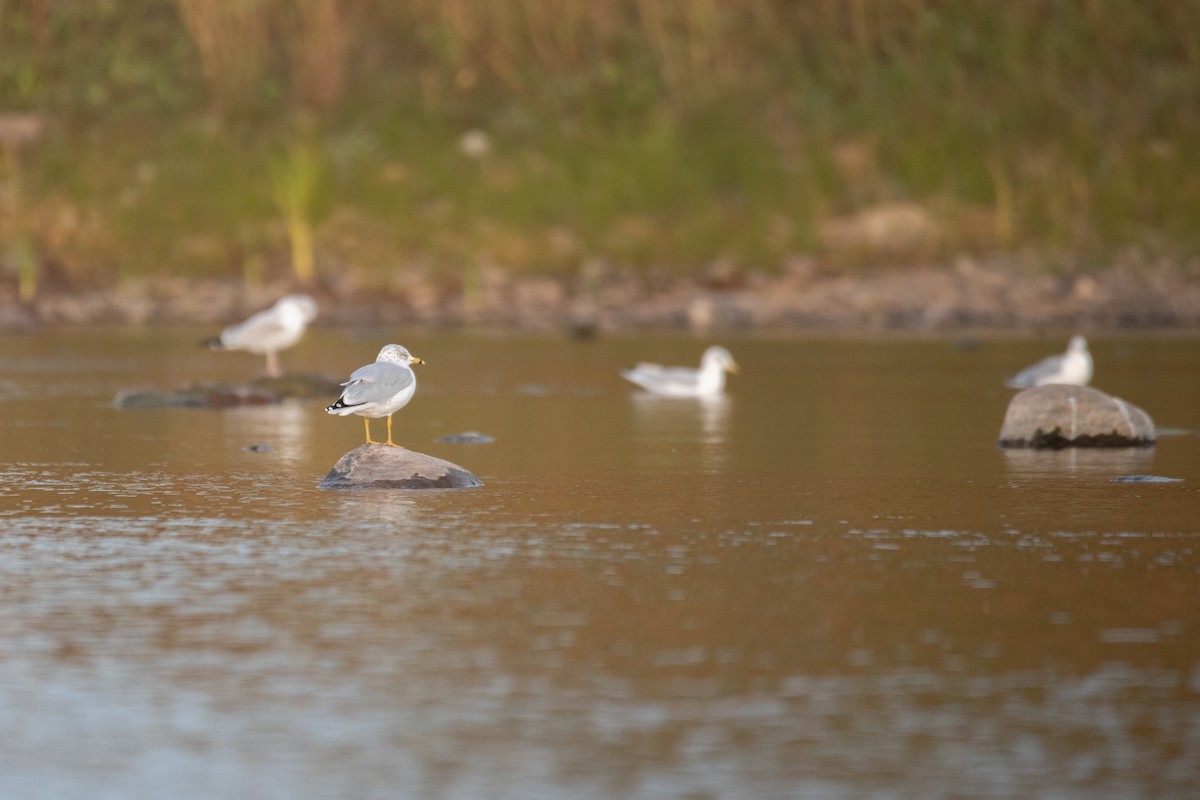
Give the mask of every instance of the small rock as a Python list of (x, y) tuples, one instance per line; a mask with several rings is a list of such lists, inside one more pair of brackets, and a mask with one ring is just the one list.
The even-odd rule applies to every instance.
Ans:
[(337, 489), (391, 488), (404, 489), (466, 488), (482, 486), (482, 482), (472, 473), (450, 462), (401, 447), (392, 447), (381, 444), (364, 444), (343, 456), (319, 484), (318, 488)]
[(470, 444), (482, 444), (491, 443), (495, 441), (493, 437), (474, 431), (469, 431), (458, 434), (453, 434), (440, 437), (435, 441), (441, 443)]
[(1091, 387), (1055, 384), (1026, 389), (1013, 397), (1007, 409), (999, 440), (1000, 447), (1060, 448), (1071, 447), (1124, 447), (1153, 445), (1156, 439), (1154, 423), (1147, 413), (1138, 407)]
[(1110, 482), (1123, 483), (1167, 483), (1182, 482), (1184, 479), (1161, 476), (1140, 474), (1132, 474), (1113, 477)]
[(33, 331), (38, 325), (37, 316), (28, 308), (17, 305), (8, 305), (0, 302), (0, 331)]

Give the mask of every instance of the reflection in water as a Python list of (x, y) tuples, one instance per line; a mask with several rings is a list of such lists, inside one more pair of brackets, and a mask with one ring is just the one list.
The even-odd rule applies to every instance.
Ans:
[(1007, 448), (1001, 450), (1005, 465), (1011, 475), (1024, 478), (1056, 478), (1066, 475), (1093, 476), (1108, 478), (1126, 474), (1144, 472), (1152, 468), (1155, 458), (1155, 449), (1151, 446), (1130, 448), (1066, 448), (1058, 450), (1023, 448)]
[(681, 443), (699, 447), (698, 460), (704, 472), (717, 471), (725, 467), (727, 460), (729, 422), (734, 400), (726, 395), (716, 397), (683, 399), (664, 397), (639, 391), (630, 396), (634, 407), (635, 431), (638, 438), (661, 444), (677, 445)]
[(225, 410), (222, 416), (226, 435), (245, 448), (264, 445), (270, 446), (276, 457), (286, 461), (295, 462), (307, 460), (312, 449), (311, 430), (319, 410), (316, 402), (291, 400), (276, 405), (250, 406)]
[(376, 528), (382, 530), (394, 531), (415, 526), (421, 519), (420, 508), (412, 492), (376, 491), (342, 492), (337, 494), (334, 509), (337, 519), (347, 524), (369, 529)]

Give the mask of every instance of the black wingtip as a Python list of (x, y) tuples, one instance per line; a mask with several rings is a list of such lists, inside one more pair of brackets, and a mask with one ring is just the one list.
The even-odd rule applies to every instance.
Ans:
[(325, 408), (327, 412), (339, 410), (344, 408), (357, 406), (363, 404), (349, 404), (345, 403), (343, 398), (340, 398)]

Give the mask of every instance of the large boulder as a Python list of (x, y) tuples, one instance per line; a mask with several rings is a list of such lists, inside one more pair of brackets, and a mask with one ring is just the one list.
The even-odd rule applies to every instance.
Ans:
[(364, 444), (343, 456), (319, 484), (318, 488), (333, 489), (391, 488), (400, 489), (471, 488), (481, 486), (482, 482), (473, 474), (465, 469), (448, 461), (404, 448), (377, 444)]
[(1140, 408), (1094, 388), (1070, 385), (1045, 385), (1024, 390), (1013, 397), (1007, 410), (999, 439), (1000, 447), (1060, 448), (1071, 447), (1132, 447), (1153, 445), (1156, 439), (1154, 423), (1148, 414)]

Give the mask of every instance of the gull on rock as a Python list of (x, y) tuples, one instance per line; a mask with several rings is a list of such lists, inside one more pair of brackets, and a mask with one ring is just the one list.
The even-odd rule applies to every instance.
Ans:
[(632, 368), (620, 371), (623, 377), (653, 394), (666, 397), (697, 398), (721, 396), (725, 388), (725, 372), (737, 372), (738, 368), (729, 351), (723, 347), (713, 346), (704, 351), (699, 369), (684, 367), (666, 367), (651, 363), (640, 363)]
[(1050, 356), (1020, 372), (1006, 381), (1006, 385), (1012, 388), (1027, 388), (1052, 384), (1059, 384), (1087, 386), (1093, 375), (1093, 359), (1089, 352), (1086, 338), (1077, 334), (1071, 338), (1066, 352), (1060, 355)]
[(404, 407), (413, 397), (416, 387), (416, 377), (410, 365), (425, 363), (421, 358), (411, 355), (407, 349), (397, 344), (389, 344), (382, 348), (374, 363), (361, 367), (353, 372), (348, 381), (342, 384), (345, 388), (340, 397), (325, 409), (328, 413), (342, 416), (357, 414), (363, 417), (367, 444), (381, 444), (371, 439), (369, 419), (387, 417), (387, 445), (397, 447), (392, 438), (392, 414)]
[(318, 309), (316, 301), (307, 295), (290, 295), (281, 299), (268, 309), (259, 312), (240, 323), (226, 328), (220, 335), (206, 343), (213, 349), (240, 350), (266, 355), (266, 374), (272, 378), (280, 378), (282, 374), (277, 356), (278, 352), (295, 344), (302, 336), (307, 326), (317, 315)]

